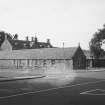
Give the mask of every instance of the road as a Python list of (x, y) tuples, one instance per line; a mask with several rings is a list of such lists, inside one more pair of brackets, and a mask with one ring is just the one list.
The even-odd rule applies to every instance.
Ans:
[[(23, 80), (11, 81), (5, 82), (1, 82), (0, 85), (0, 105), (105, 105), (105, 79), (101, 78), (94, 78), (80, 77), (76, 77), (70, 81), (69, 81), (65, 84), (55, 85), (47, 81), (48, 82), (42, 81), (45, 79), (39, 79)], [(55, 81), (53, 79), (53, 82), (58, 81), (55, 78)], [(104, 73), (102, 72), (101, 72), (102, 74)]]

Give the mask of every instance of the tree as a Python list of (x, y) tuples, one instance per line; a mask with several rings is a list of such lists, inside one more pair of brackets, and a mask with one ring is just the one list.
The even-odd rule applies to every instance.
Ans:
[(13, 38), (13, 39), (17, 40), (18, 38), (18, 34), (15, 34)]
[(8, 40), (11, 40), (12, 39), (12, 35), (9, 33), (3, 32), (5, 31), (0, 31), (0, 47), (3, 42), (5, 38), (5, 35), (7, 35)]
[(98, 31), (94, 33), (96, 34), (94, 34), (92, 39), (91, 40), (89, 44), (91, 53), (92, 53), (92, 55), (96, 58), (102, 57), (105, 53), (105, 51), (101, 48), (104, 40), (105, 40), (105, 25), (103, 25), (103, 28), (98, 30)]
[(3, 42), (5, 38), (5, 32), (4, 31), (0, 31), (0, 47)]

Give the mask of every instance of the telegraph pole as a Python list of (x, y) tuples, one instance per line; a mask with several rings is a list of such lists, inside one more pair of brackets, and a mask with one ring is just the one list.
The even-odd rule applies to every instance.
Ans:
[(63, 47), (64, 49), (64, 44), (65, 44), (63, 41)]

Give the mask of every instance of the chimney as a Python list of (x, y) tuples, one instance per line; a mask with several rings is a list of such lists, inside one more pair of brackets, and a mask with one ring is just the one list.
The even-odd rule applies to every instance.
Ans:
[(50, 43), (50, 39), (47, 39), (47, 43), (51, 44)]
[(37, 37), (35, 35), (35, 43), (39, 42), (38, 41)]
[(31, 37), (31, 41), (34, 41), (34, 37)]
[(29, 37), (27, 35), (26, 40), (27, 41), (29, 41)]
[(65, 43), (63, 41), (63, 49), (65, 47)]

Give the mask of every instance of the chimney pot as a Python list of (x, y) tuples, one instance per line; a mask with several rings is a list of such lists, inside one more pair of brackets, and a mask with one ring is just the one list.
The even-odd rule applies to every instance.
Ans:
[(29, 37), (27, 35), (26, 40), (27, 41), (29, 41)]
[(31, 41), (34, 41), (34, 37), (31, 37)]
[(51, 44), (50, 43), (50, 39), (47, 39), (47, 43)]
[(37, 37), (35, 35), (35, 43), (39, 42), (38, 41)]

